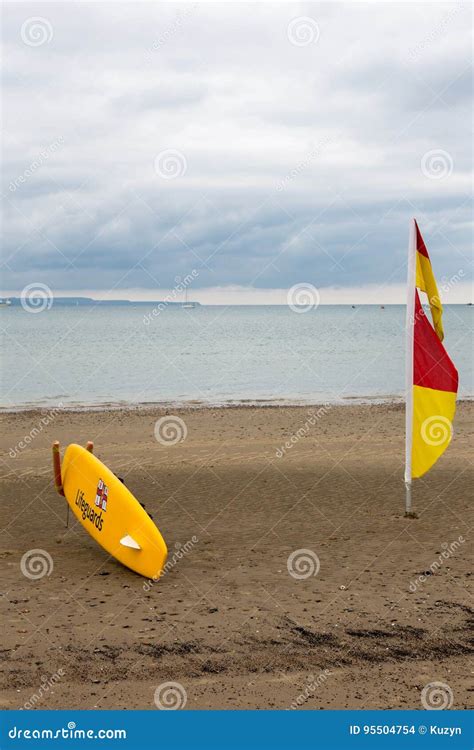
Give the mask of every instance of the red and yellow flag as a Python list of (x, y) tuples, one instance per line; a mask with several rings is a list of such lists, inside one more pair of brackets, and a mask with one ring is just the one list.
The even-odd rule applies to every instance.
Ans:
[[(458, 385), (458, 374), (442, 343), (444, 336), (442, 324), (442, 307), (428, 252), (415, 220), (412, 228), (409, 257), (409, 279), (407, 321), (407, 429), (405, 481), (424, 475), (445, 451), (452, 438), (452, 423), (454, 418)], [(420, 301), (418, 290), (427, 293), (433, 324), (429, 321)]]

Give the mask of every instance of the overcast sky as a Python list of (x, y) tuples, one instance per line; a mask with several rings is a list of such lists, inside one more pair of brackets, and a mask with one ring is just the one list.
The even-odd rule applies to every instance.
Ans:
[(468, 301), (472, 237), (471, 173), (471, 5), (456, 3), (199, 3), (5, 3), (3, 13), (6, 62), (3, 80), (3, 289), (11, 295), (34, 281), (46, 284), (56, 293), (158, 299), (180, 279), (194, 271), (192, 297), (204, 302), (277, 302), (293, 284), (310, 283), (321, 289), (321, 301), (403, 301), (409, 217), (417, 216), (446, 300)]

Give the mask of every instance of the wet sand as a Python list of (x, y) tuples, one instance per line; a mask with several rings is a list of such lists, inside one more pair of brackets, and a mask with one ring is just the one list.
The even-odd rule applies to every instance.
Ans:
[[(469, 556), (473, 476), (472, 458), (473, 404), (464, 401), (459, 407), (454, 441), (440, 462), (413, 490), (417, 519), (405, 519), (403, 475), (404, 413), (400, 405), (252, 408), (63, 412), (45, 420), (45, 412), (34, 411), (2, 414), (1, 602), (4, 631), (1, 648), (2, 707), (71, 708), (155, 708), (155, 689), (167, 682), (179, 683), (174, 696), (189, 708), (422, 708), (422, 690), (432, 682), (442, 682), (453, 708), (468, 707), (472, 674), (470, 664)], [(54, 438), (66, 443), (95, 441), (97, 455), (115, 471), (152, 514), (168, 543), (171, 564), (166, 575), (152, 586), (108, 557), (75, 521), (65, 529), (66, 503), (53, 489), (49, 445)], [(176, 445), (162, 444), (154, 436), (155, 421), (166, 414), (179, 416), (186, 425), (187, 437)], [(47, 574), (35, 581), (21, 573), (21, 558), (31, 549), (46, 550), (52, 561)], [(173, 693), (160, 689), (160, 700), (173, 700)]]

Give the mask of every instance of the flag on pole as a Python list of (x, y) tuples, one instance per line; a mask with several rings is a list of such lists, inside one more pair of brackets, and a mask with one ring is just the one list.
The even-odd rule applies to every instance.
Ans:
[(416, 287), (421, 291), (426, 293), (430, 307), (434, 327), (440, 341), (444, 340), (444, 333), (442, 325), (442, 307), (428, 252), (415, 219), (414, 221), (416, 233)]
[[(458, 385), (458, 373), (443, 345), (442, 307), (428, 252), (417, 224), (413, 219), (410, 231), (408, 271), (406, 374), (406, 447), (405, 480), (407, 487), (407, 510), (409, 510), (409, 488), (412, 478), (420, 477), (430, 469), (448, 447), (452, 437), (452, 423), (454, 418)], [(427, 294), (433, 325), (428, 319), (419, 297), (419, 290)]]

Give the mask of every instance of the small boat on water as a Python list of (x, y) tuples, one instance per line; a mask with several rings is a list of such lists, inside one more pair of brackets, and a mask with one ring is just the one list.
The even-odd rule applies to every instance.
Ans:
[(10, 299), (0, 299), (0, 306), (11, 306), (12, 303)]
[(196, 307), (195, 302), (191, 301), (188, 301), (188, 289), (186, 286), (185, 293), (185, 299), (183, 305), (182, 303), (182, 308), (185, 309), (193, 309)]

